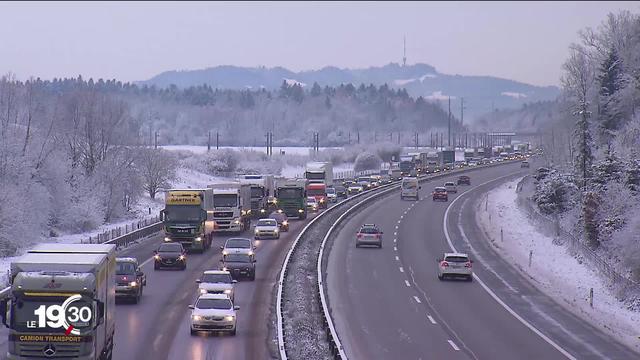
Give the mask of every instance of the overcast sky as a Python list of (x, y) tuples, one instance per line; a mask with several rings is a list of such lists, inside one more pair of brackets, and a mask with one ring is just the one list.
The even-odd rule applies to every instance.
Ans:
[(14, 72), (21, 80), (33, 76), (47, 78), (71, 76), (114, 78), (125, 81), (144, 80), (163, 71), (177, 69), (199, 69), (219, 65), (285, 67), (295, 71), (316, 69), (329, 65), (349, 68), (375, 66), (402, 61), (403, 38), (406, 34), (408, 63), (428, 63), (444, 74), (491, 75), (538, 85), (557, 85), (569, 43), (577, 41), (577, 31), (587, 26), (597, 27), (608, 13), (624, 9), (640, 12), (640, 2), (571, 2), (407, 3), (305, 3), (170, 3), (9, 3), (1, 2), (0, 7), (0, 74)]

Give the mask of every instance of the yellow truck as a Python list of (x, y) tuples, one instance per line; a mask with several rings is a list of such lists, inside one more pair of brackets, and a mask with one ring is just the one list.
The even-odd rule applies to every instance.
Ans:
[(205, 206), (205, 190), (188, 190), (172, 189), (165, 192), (165, 208), (161, 211), (160, 216), (164, 226), (165, 242), (180, 242), (187, 251), (203, 252), (211, 246), (213, 235), (213, 231), (212, 226), (208, 226), (207, 221), (207, 212)]

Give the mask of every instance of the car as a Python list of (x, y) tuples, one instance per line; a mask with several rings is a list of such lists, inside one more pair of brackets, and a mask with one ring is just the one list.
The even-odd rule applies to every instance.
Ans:
[(362, 176), (357, 179), (357, 184), (361, 185), (363, 189), (369, 189), (373, 187), (372, 183), (370, 178), (366, 176)]
[(280, 234), (279, 225), (275, 219), (264, 218), (266, 219), (261, 219), (256, 222), (254, 229), (254, 238), (257, 239), (269, 238), (272, 239), (280, 239)]
[(347, 190), (345, 186), (339, 185), (335, 185), (334, 188), (336, 192), (336, 196), (339, 198), (346, 198), (347, 196)]
[(455, 183), (453, 182), (445, 182), (444, 186), (446, 189), (448, 194), (449, 193), (457, 193), (457, 187)]
[(432, 193), (432, 194), (433, 201), (439, 200), (448, 201), (448, 196), (447, 189), (443, 187), (436, 187)]
[(226, 271), (227, 271), (231, 274), (232, 278), (237, 279), (243, 276), (248, 278), (253, 281), (255, 278), (255, 265), (256, 261), (255, 256), (250, 255), (241, 253), (233, 253), (224, 255), (220, 261), (220, 269)]
[(326, 187), (326, 192), (328, 201), (334, 203), (338, 202), (337, 201), (337, 193), (335, 188), (331, 187), (327, 188)]
[(464, 253), (444, 253), (443, 258), (438, 259), (438, 279), (443, 280), (448, 277), (454, 278), (459, 277), (465, 278), (468, 282), (473, 280), (472, 260), (470, 260), (468, 255)]
[(177, 268), (185, 270), (187, 266), (187, 262), (186, 251), (181, 243), (162, 243), (154, 253), (154, 270), (158, 270), (164, 267)]
[(527, 161), (522, 161), (521, 164), (521, 168), (529, 168), (530, 166), (529, 162)]
[(254, 250), (257, 248), (252, 239), (246, 238), (230, 238), (226, 240), (224, 245), (220, 247), (222, 251), (223, 256), (230, 254), (246, 254), (250, 256), (255, 256)]
[(364, 245), (371, 245), (379, 247), (377, 248), (382, 248), (383, 239), (382, 238), (383, 232), (374, 224), (363, 224), (356, 235), (356, 249)]
[(190, 318), (190, 331), (191, 335), (196, 335), (198, 331), (227, 331), (232, 335), (236, 335), (237, 316), (236, 311), (241, 308), (238, 306), (234, 306), (232, 301), (227, 294), (204, 294), (199, 296), (194, 305), (189, 305), (189, 309), (192, 310)]
[(136, 258), (128, 257), (122, 257), (120, 258), (116, 258), (116, 276), (115, 280), (116, 284), (116, 299), (120, 298), (129, 299), (137, 304), (140, 300), (143, 292), (143, 288), (146, 284), (146, 276), (142, 271)]
[(409, 177), (404, 177), (401, 182), (401, 192), (400, 190), (401, 200), (403, 200), (406, 198), (412, 198), (419, 201), (419, 191), (421, 187), (417, 178)]
[(287, 215), (284, 213), (282, 209), (272, 212), (269, 216), (269, 218), (276, 220), (280, 229), (281, 232), (288, 232), (289, 228), (289, 223)]
[(462, 175), (458, 177), (457, 181), (457, 185), (471, 185), (470, 177), (465, 175)]
[(238, 281), (233, 279), (229, 271), (217, 270), (205, 270), (200, 278), (195, 281), (199, 284), (198, 289), (198, 295), (209, 294), (225, 294), (229, 296), (232, 301), (234, 301), (235, 290), (234, 285)]
[(318, 210), (319, 206), (319, 205), (315, 197), (307, 197), (307, 208), (314, 212)]
[(362, 192), (363, 190), (364, 192), (364, 188), (362, 185), (358, 184), (353, 184), (348, 187), (348, 194), (350, 195), (354, 195)]

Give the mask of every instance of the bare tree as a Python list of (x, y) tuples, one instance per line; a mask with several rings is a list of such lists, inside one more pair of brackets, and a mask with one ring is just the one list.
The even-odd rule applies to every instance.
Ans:
[(136, 163), (136, 166), (142, 178), (142, 184), (143, 188), (149, 195), (154, 200), (159, 189), (170, 186), (170, 182), (176, 179), (177, 160), (167, 151), (160, 149), (145, 148), (139, 151)]

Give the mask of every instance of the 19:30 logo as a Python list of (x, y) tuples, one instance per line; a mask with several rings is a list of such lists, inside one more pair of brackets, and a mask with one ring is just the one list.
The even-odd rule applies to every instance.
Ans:
[(66, 299), (62, 305), (41, 305), (33, 312), (38, 318), (38, 328), (44, 328), (48, 327), (54, 329), (65, 328), (65, 334), (81, 335), (80, 329), (76, 328), (74, 325), (85, 328), (90, 326), (93, 315), (92, 309), (88, 306), (84, 305), (79, 307), (72, 304), (82, 299), (82, 295), (76, 294)]

